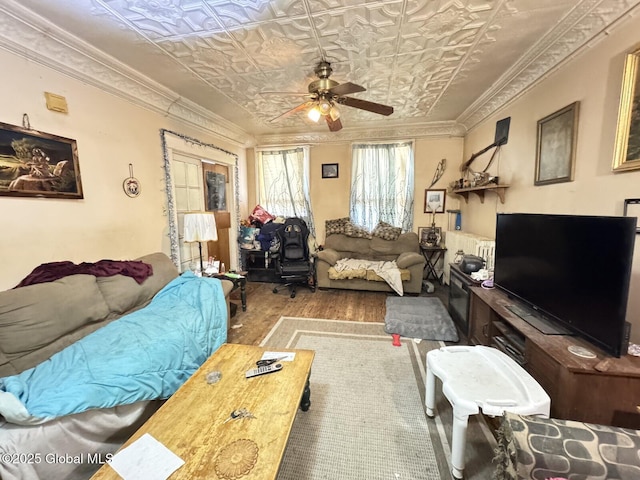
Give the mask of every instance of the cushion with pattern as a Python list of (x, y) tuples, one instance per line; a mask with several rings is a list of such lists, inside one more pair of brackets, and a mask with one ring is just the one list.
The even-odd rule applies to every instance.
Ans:
[(356, 225), (351, 222), (349, 222), (345, 227), (344, 235), (351, 237), (360, 238), (371, 239), (372, 237), (371, 233), (365, 228), (361, 226)]
[(346, 217), (337, 219), (329, 220), (325, 221), (325, 235), (336, 234), (342, 234), (345, 232), (345, 228), (348, 223), (350, 223), (350, 217)]
[(402, 232), (402, 227), (395, 227), (385, 222), (380, 221), (373, 231), (372, 230), (372, 235), (381, 238), (381, 239), (394, 241), (398, 239), (398, 238)]

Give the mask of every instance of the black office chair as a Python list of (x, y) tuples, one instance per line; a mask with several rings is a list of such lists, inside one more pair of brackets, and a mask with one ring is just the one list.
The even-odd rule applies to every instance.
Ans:
[(280, 243), (278, 253), (274, 259), (276, 272), (284, 282), (284, 285), (277, 286), (273, 289), (273, 293), (278, 293), (278, 290), (283, 287), (288, 287), (291, 299), (296, 296), (296, 285), (303, 285), (309, 288), (314, 292), (316, 283), (314, 265), (310, 257), (308, 245), (309, 230), (304, 220), (297, 218), (288, 218), (280, 229), (277, 230), (277, 236)]

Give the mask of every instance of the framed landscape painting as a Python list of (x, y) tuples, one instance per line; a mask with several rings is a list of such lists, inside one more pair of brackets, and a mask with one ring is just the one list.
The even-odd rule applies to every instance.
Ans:
[(537, 132), (537, 145), (534, 186), (573, 181), (575, 165), (575, 160), (578, 124), (579, 102), (575, 102), (538, 121)]
[(79, 166), (76, 141), (71, 139), (7, 124), (0, 123), (0, 195), (4, 196), (82, 199), (83, 195)]

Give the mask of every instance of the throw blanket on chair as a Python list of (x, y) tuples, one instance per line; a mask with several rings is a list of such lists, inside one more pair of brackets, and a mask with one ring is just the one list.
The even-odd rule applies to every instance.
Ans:
[(16, 375), (0, 379), (0, 413), (9, 422), (27, 425), (40, 424), (59, 417), (88, 410), (130, 404), (142, 400), (165, 399), (171, 396), (226, 339), (227, 329), (227, 310), (221, 284), (217, 279), (196, 277), (193, 273), (187, 272), (168, 283), (156, 296), (147, 307), (120, 318), (81, 339), (37, 366)]
[(347, 272), (351, 270), (371, 270), (386, 281), (387, 283), (398, 295), (403, 296), (403, 290), (401, 274), (395, 261), (374, 261), (358, 259), (339, 259), (333, 267), (338, 272)]

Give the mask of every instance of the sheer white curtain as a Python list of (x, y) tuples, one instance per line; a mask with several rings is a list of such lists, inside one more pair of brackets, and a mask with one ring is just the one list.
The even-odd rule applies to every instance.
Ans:
[(350, 209), (350, 217), (353, 222), (370, 230), (374, 229), (380, 220), (397, 227), (402, 227), (403, 231), (411, 231), (413, 226), (414, 162), (412, 140), (403, 142), (378, 144), (352, 144), (352, 167)]
[(303, 218), (310, 230), (311, 234), (315, 236), (315, 230), (310, 202), (309, 183), (309, 147), (304, 146), (291, 149), (273, 150), (257, 150), (257, 176), (256, 180), (258, 189), (257, 197), (259, 204), (271, 214), (285, 217), (294, 217)]

